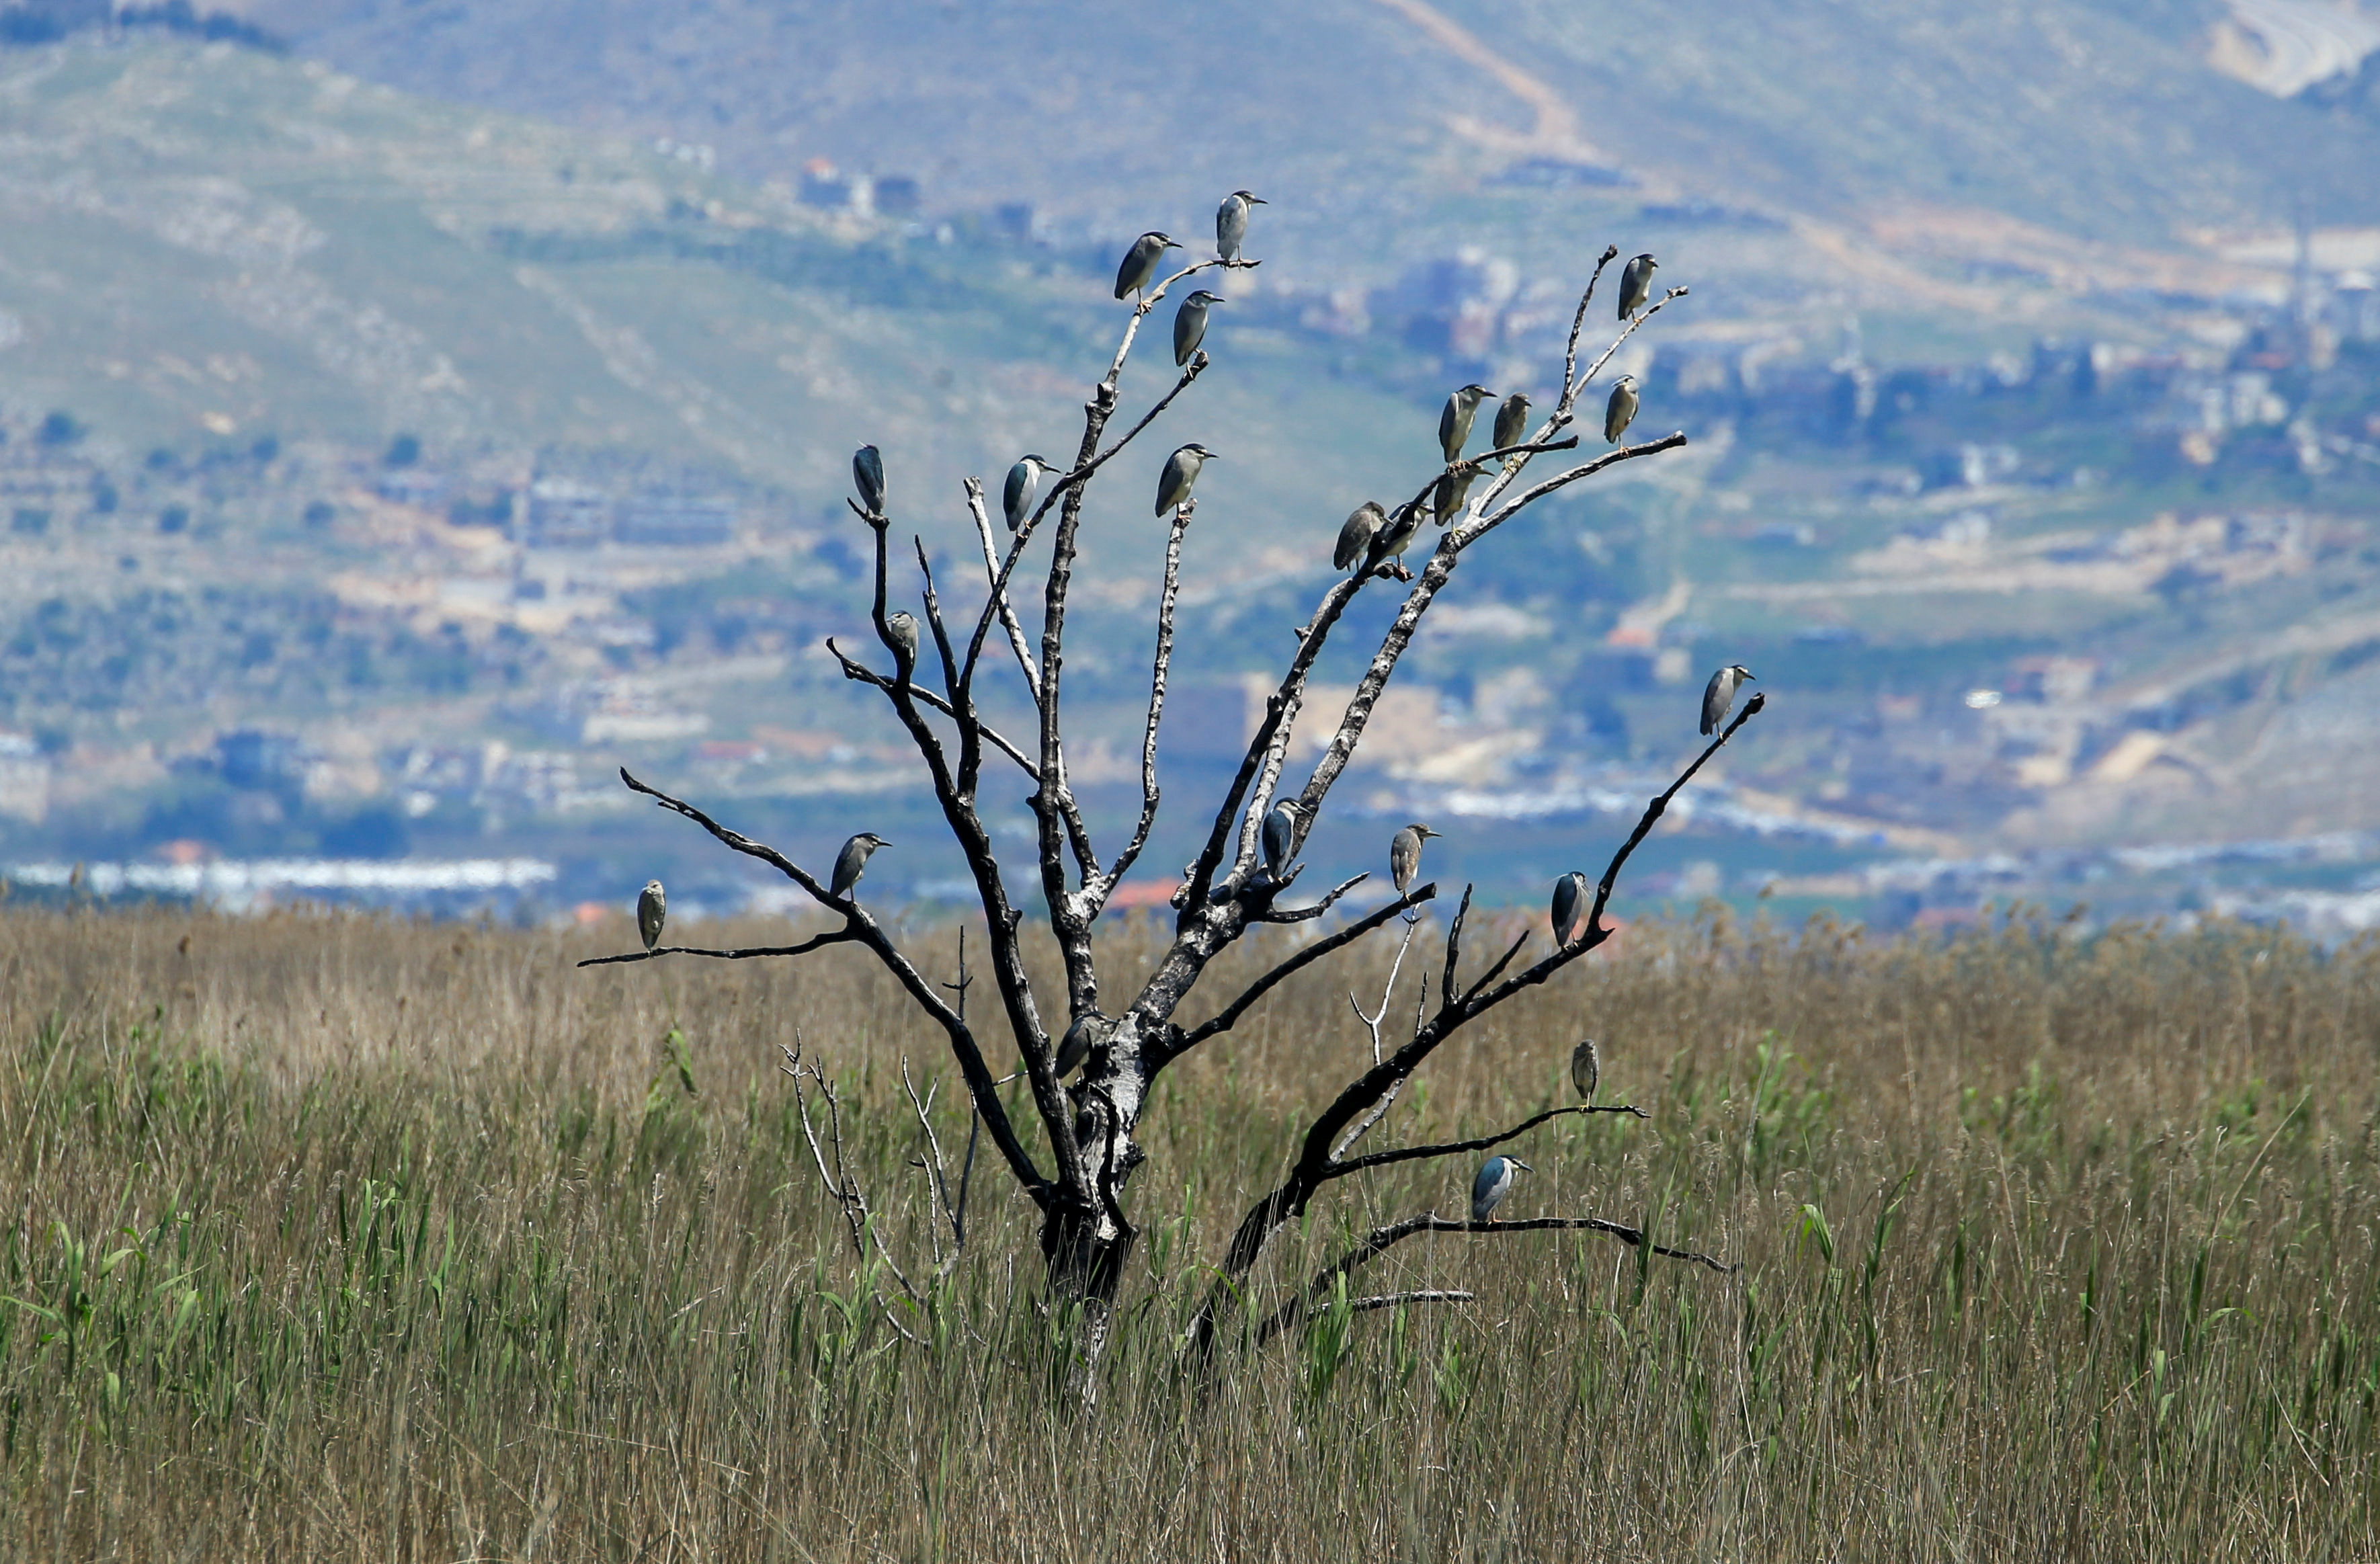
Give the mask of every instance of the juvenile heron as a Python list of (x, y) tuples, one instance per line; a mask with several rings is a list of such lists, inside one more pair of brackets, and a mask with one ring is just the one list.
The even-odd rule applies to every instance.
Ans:
[(1118, 299), (1143, 291), (1154, 277), (1164, 251), (1181, 246), (1162, 232), (1149, 230), (1135, 239), (1120, 265), (1113, 296)]
[(904, 680), (909, 677), (917, 663), (920, 644), (919, 628), (914, 616), (905, 611), (890, 614), (886, 623), (893, 647), (898, 673)]
[(1261, 832), (1261, 847), (1267, 867), (1274, 880), (1279, 881), (1286, 872), (1295, 847), (1303, 806), (1298, 801), (1284, 798), (1276, 802), (1266, 817)]
[(1008, 472), (1003, 490), (1003, 510), (1007, 527), (1012, 533), (1017, 532), (1031, 515), (1042, 475), (1058, 470), (1038, 455), (1028, 454), (1018, 460)]
[(1756, 679), (1749, 670), (1739, 665), (1727, 665), (1714, 673), (1706, 686), (1701, 708), (1700, 734), (1709, 735), (1717, 732), (1730, 711), (1741, 684)]
[(1054, 1075), (1062, 1079), (1082, 1066), (1094, 1046), (1104, 1043), (1111, 1037), (1119, 1022), (1096, 1010), (1082, 1013), (1075, 1019), (1062, 1038), (1053, 1065)]
[(1492, 1212), (1506, 1197), (1518, 1171), (1535, 1171), (1529, 1165), (1516, 1158), (1497, 1155), (1488, 1158), (1482, 1164), (1474, 1181), (1471, 1203), (1471, 1214), (1473, 1222), (1492, 1221)]
[(1550, 912), (1552, 932), (1559, 944), (1566, 947), (1573, 941), (1575, 926), (1587, 904), (1587, 881), (1582, 872), (1571, 871), (1561, 876), (1557, 881), (1552, 897)]
[(867, 863), (874, 852), (891, 843), (870, 832), (862, 832), (848, 839), (837, 855), (831, 883), (831, 894), (837, 897), (846, 897), (863, 875)]
[(1220, 204), (1216, 216), (1217, 245), (1219, 257), (1227, 263), (1238, 263), (1253, 205), (1269, 203), (1246, 190), (1236, 190)]
[(1493, 426), (1492, 448), (1504, 449), (1521, 443), (1525, 436), (1527, 417), (1531, 405), (1531, 399), (1524, 394), (1516, 393), (1503, 400), (1498, 410)]
[(1479, 404), (1494, 394), (1477, 384), (1469, 382), (1451, 394), (1442, 410), (1439, 430), (1439, 437), (1446, 461), (1451, 465), (1458, 460), (1463, 448), (1469, 440)]
[(853, 456), (853, 472), (863, 507), (871, 515), (882, 515), (885, 494), (885, 477), (880, 453), (872, 443), (859, 447)]
[(1435, 522), (1442, 527), (1462, 511), (1467, 501), (1467, 494), (1479, 474), (1476, 466), (1466, 463), (1440, 477), (1433, 487), (1432, 501)]
[(1188, 501), (1194, 486), (1206, 461), (1218, 458), (1216, 454), (1195, 443), (1180, 447), (1169, 456), (1161, 471), (1155, 507), (1155, 515), (1164, 517)]
[(656, 947), (663, 930), (666, 915), (665, 892), (662, 882), (656, 879), (649, 881), (639, 894), (637, 910), (638, 930), (645, 950), (650, 952)]
[(1207, 328), (1208, 308), (1229, 301), (1202, 288), (1188, 295), (1177, 311), (1173, 325), (1173, 348), (1177, 367), (1186, 365), (1201, 345)]
[(1621, 278), (1618, 299), (1617, 319), (1627, 321), (1648, 302), (1653, 274), (1658, 264), (1655, 258), (1650, 252), (1637, 254), (1627, 262)]
[(1592, 1102), (1599, 1081), (1599, 1055), (1596, 1042), (1590, 1038), (1580, 1041), (1573, 1051), (1571, 1065), (1572, 1081), (1582, 1101)]
[(1344, 571), (1366, 555), (1371, 541), (1387, 520), (1386, 513), (1377, 502), (1366, 500), (1348, 515), (1337, 539), (1333, 555), (1334, 568)]
[(1407, 891), (1416, 875), (1425, 843), (1442, 835), (1424, 824), (1416, 822), (1406, 825), (1393, 835), (1390, 846), (1390, 855), (1392, 881), (1401, 895)]
[(1622, 374), (1614, 385), (1607, 407), (1604, 430), (1608, 443), (1617, 444), (1636, 413), (1640, 404), (1633, 375)]
[(1422, 517), (1420, 506), (1405, 503), (1390, 515), (1385, 524), (1373, 534), (1366, 556), (1365, 572), (1367, 576), (1392, 558), (1400, 558), (1418, 531)]

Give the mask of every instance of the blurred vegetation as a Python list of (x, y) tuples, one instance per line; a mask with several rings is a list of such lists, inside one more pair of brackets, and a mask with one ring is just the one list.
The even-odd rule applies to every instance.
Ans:
[[(1385, 947), (1322, 964), (1158, 1084), (1131, 1206), (1144, 1236), (1094, 1416), (1069, 1396), (1069, 1321), (1039, 1308), (1028, 1206), (978, 1168), (965, 1259), (916, 1307), (853, 1252), (773, 1061), (797, 1037), (839, 1085), (844, 1136), (892, 1255), (917, 1278), (927, 1245), (921, 1135), (898, 1082), (950, 1073), (902, 995), (861, 958), (573, 972), (568, 960), (628, 942), (625, 923), (561, 936), (292, 914), (265, 918), (0, 916), (0, 1551), (18, 1558), (1572, 1558), (1594, 1545), (1642, 1558), (2355, 1558), (2374, 1550), (2380, 1314), (2374, 1261), (2380, 944), (2325, 951), (2265, 929), (2119, 927), (2095, 936), (2020, 914), (1947, 943), (1874, 941), (1843, 926), (1652, 925), (1449, 1047), (1379, 1132), (1379, 1146), (1502, 1123), (1557, 1100), (1577, 1036), (1602, 1040), (1606, 1096), (1651, 1111), (1649, 1124), (1560, 1120), (1514, 1147), (1536, 1163), (1508, 1214), (1602, 1214), (1742, 1263), (1725, 1279), (1595, 1239), (1522, 1234), (1399, 1248), (1289, 1340), (1228, 1348), (1217, 1381), (1184, 1374), (1174, 1340), (1222, 1234), (1363, 1048), (1343, 996), (1386, 976)], [(1460, 1205), (1470, 1169), (1402, 1167), (1318, 1208), (1261, 1287), (1275, 1291), (1374, 1222)], [(1475, 1291), (1462, 1306), (1357, 1312), (1362, 1294), (1419, 1285)], [(967, 1131), (946, 1084), (933, 1118), (953, 1165)], [(1106, 952), (1122, 968), (1158, 944), (1135, 923)], [(939, 981), (956, 930), (920, 933)]]

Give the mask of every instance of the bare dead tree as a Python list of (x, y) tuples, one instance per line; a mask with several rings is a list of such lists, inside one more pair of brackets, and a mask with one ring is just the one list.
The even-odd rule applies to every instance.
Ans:
[[(1176, 283), (1227, 262), (1191, 263), (1142, 293), (1087, 403), (1075, 455), (1002, 549), (992, 531), (979, 479), (967, 481), (963, 498), (989, 584), (971, 624), (947, 619), (921, 538), (913, 541), (927, 644), (898, 638), (889, 617), (892, 523), (879, 501), (851, 505), (875, 537), (871, 625), (893, 666), (882, 673), (829, 639), (845, 677), (879, 691), (912, 741), (980, 899), (1000, 1016), (1019, 1045), (1038, 1134), (1012, 1121), (976, 1023), (930, 981), (871, 912), (784, 855), (622, 770), (624, 783), (796, 882), (840, 922), (794, 945), (728, 950), (672, 947), (600, 960), (794, 957), (837, 943), (864, 947), (945, 1035), (977, 1126), (1040, 1216), (1039, 1247), (1052, 1296), (1083, 1307), (1088, 1352), (1096, 1357), (1136, 1234), (1124, 1197), (1146, 1156), (1137, 1133), (1152, 1084), (1165, 1069), (1232, 1029), (1279, 983), (1436, 899), (1431, 883), (1307, 943), (1263, 973), (1206, 1022), (1187, 1028), (1173, 1019), (1210, 964), (1257, 926), (1318, 920), (1366, 877), (1357, 876), (1301, 908), (1282, 905), (1303, 866), (1274, 874), (1259, 855), (1262, 821), (1279, 798), (1297, 804), (1292, 860), (1362, 744), (1371, 715), (1426, 615), (1467, 557), (1526, 506), (1617, 466), (1684, 447), (1682, 432), (1621, 447), (1527, 482), (1536, 458), (1576, 449), (1576, 402), (1621, 345), (1686, 290), (1675, 287), (1630, 321), (1583, 371), (1579, 353), (1589, 304), (1616, 248), (1606, 249), (1581, 296), (1565, 346), (1560, 396), (1527, 441), (1456, 464), (1455, 475), (1487, 479), (1449, 521), (1419, 571), (1387, 562), (1339, 577), (1320, 596), (1173, 898), (1173, 933), (1070, 1087), (1058, 1074), (1056, 1047), (1069, 1022), (1102, 1008), (1092, 931), (1148, 842), (1160, 805), (1156, 766), (1184, 551), (1196, 503), (1172, 511), (1164, 543), (1135, 822), (1120, 850), (1103, 858), (1069, 784), (1063, 705), (1067, 618), (1084, 499), (1092, 482), (1198, 382), (1209, 360), (1196, 353), (1169, 389), (1118, 435), (1119, 381), (1146, 318)], [(1509, 1141), (1558, 1116), (1636, 1109), (1567, 1107), (1466, 1140), (1355, 1154), (1409, 1078), (1463, 1029), (1524, 990), (1544, 984), (1611, 937), (1604, 914), (1620, 872), (1674, 797), (1765, 704), (1757, 695), (1648, 807), (1601, 878), (1590, 914), (1567, 942), (1517, 966), (1532, 936), (1525, 931), (1475, 977), (1461, 977), (1471, 891), (1447, 928), (1435, 1003), (1424, 990), (1402, 1043), (1383, 1049), (1389, 995), (1368, 1014), (1373, 1061), (1308, 1125), (1288, 1175), (1243, 1215), (1186, 1334), (1188, 1348), (1204, 1356), (1272, 1236), (1337, 1181), (1393, 1164), (1461, 1156)], [(1290, 737), (1321, 651), (1359, 594), (1391, 580), (1406, 593), (1313, 770), (1289, 792)], [(1026, 914), (978, 806), (987, 758), (1026, 776), (1037, 833), (1038, 894), (1063, 964), (1063, 993), (1045, 996), (1030, 980), (1020, 930)], [(1404, 1238), (1425, 1231), (1500, 1233), (1585, 1228), (1637, 1245), (1650, 1241), (1634, 1228), (1592, 1217), (1471, 1224), (1424, 1214), (1374, 1232), (1266, 1318), (1259, 1338), (1293, 1324), (1311, 1299)], [(1005, 638), (1033, 717), (1033, 732), (1011, 739), (984, 720), (978, 691), (992, 635)], [(1019, 612), (1014, 586), (1026, 554), (1050, 534), (1038, 651)], [(856, 1248), (875, 1241), (856, 1183), (820, 1155), (820, 1176), (849, 1217)], [(964, 1201), (936, 1195), (953, 1232), (952, 1256), (965, 1237)], [(1362, 1301), (1365, 1307), (1464, 1297), (1431, 1291)], [(1409, 503), (1425, 505), (1449, 468), (1422, 477)], [(1693, 1252), (1657, 1248), (1658, 1254), (1718, 1265)]]

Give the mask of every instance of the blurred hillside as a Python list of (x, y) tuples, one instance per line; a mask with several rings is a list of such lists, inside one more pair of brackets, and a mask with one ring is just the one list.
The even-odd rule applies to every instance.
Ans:
[[(171, 891), (270, 855), (538, 857), (529, 900), (601, 895), (665, 865), (691, 905), (736, 902), (749, 887), (619, 794), (614, 765), (695, 791), (813, 855), (868, 816), (905, 849), (879, 867), (888, 892), (936, 896), (951, 879), (892, 726), (836, 676), (820, 643), (857, 625), (863, 541), (841, 505), (851, 447), (876, 441), (950, 599), (970, 595), (961, 479), (1059, 449), (1123, 316), (1107, 294), (1119, 240), (1154, 221), (1196, 241), (1220, 191), (1245, 182), (1273, 197), (1208, 344), (1217, 362), (1144, 460), (1096, 500), (1074, 687), (1087, 728), (1074, 771), (1096, 814), (1130, 792), (1153, 559), (1145, 486), (1170, 444), (1195, 437), (1226, 454), (1202, 483), (1166, 759), (1172, 800), (1201, 798), (1246, 721), (1245, 676), (1275, 665), (1321, 582), (1339, 516), (1426, 477), (1437, 402), (1464, 378), (1547, 397), (1576, 289), (1604, 242), (1657, 249), (1685, 299), (1620, 361), (1645, 382), (1645, 429), (1686, 429), (1690, 451), (1546, 506), (1464, 574), (1383, 709), (1349, 814), (1316, 840), (1326, 867), (1369, 865), (1383, 820), (1462, 820), (1448, 869), (1527, 900), (1690, 738), (1692, 693), (1712, 662), (1746, 661), (1773, 693), (1767, 731), (1649, 852), (1645, 898), (1770, 895), (1907, 918), (2016, 895), (2379, 917), (2380, 794), (2355, 758), (2380, 739), (2362, 694), (2380, 636), (2380, 231), (2351, 72), (2277, 96), (2249, 15), (2068, 6), (1962, 16), (1670, 17), (1650, 31), (1580, 7), (1503, 19), (1378, 0), (1290, 16), (1224, 11), (1173, 45), (1174, 22), (1040, 11), (662, 12), (636, 6), (247, 11), (294, 54), (146, 29), (79, 30), (0, 53), (0, 842), (9, 862), (107, 859), (117, 882)], [(1166, 382), (1154, 359), (1126, 376), (1128, 404)], [(1353, 681), (1354, 639), (1323, 672)]]

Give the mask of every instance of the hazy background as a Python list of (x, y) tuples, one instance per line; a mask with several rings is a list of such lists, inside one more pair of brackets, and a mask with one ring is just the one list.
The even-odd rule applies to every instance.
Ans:
[[(1639, 430), (1686, 430), (1691, 449), (1544, 505), (1466, 570), (1408, 661), (1311, 853), (1323, 873), (1375, 867), (1396, 823), (1436, 823), (1435, 864), (1496, 900), (1534, 900), (1560, 869), (1597, 864), (1648, 786), (1689, 752), (1699, 683), (1722, 661), (1755, 668), (1770, 713), (1645, 857), (1623, 915), (1717, 897), (1900, 923), (1960, 921), (1987, 899), (2296, 919), (2332, 933), (2380, 920), (2380, 9), (2313, 0), (1666, 6), (1360, 0), (1139, 12), (1080, 4), (282, 3), (206, 11), (15, 2), (0, 25), (0, 861), (18, 892), (190, 895), (248, 905), (308, 895), (552, 917), (666, 877), (675, 908), (794, 905), (618, 788), (621, 763), (814, 861), (862, 827), (894, 839), (869, 886), (930, 906), (958, 878), (896, 729), (820, 649), (859, 622), (865, 532), (842, 506), (853, 445), (885, 449), (897, 517), (964, 596), (970, 546), (959, 480), (1062, 448), (1124, 314), (1107, 296), (1120, 247), (1151, 225), (1205, 243), (1223, 192), (1266, 195), (1197, 389), (1092, 505), (1074, 672), (1076, 779), (1108, 836), (1123, 829), (1160, 539), (1146, 498), (1162, 450), (1195, 438), (1227, 455), (1201, 481), (1152, 881), (1176, 870), (1250, 718), (1244, 679), (1280, 665), (1353, 503), (1419, 484), (1444, 392), (1467, 379), (1548, 396), (1571, 303), (1605, 243), (1654, 251), (1691, 294), (1624, 356), (1645, 387)], [(1351, 683), (1387, 598), (1356, 614), (1324, 682)], [(1127, 406), (1163, 383), (1154, 359), (1126, 374)], [(1014, 799), (995, 809), (1021, 857), (1027, 816)]]

